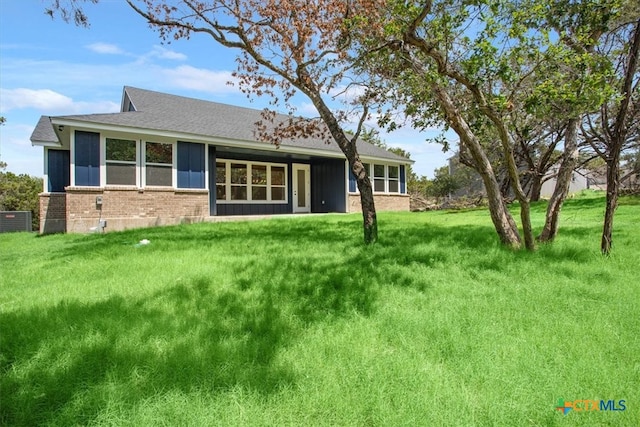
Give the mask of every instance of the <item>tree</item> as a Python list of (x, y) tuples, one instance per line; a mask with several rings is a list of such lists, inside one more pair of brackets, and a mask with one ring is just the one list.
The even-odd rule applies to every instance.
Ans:
[[(361, 200), (365, 244), (377, 241), (377, 220), (371, 182), (366, 175), (356, 144), (368, 116), (370, 104), (376, 100), (367, 93), (357, 98), (349, 108), (357, 109), (358, 118), (356, 130), (350, 138), (341, 125), (354, 111), (333, 111), (330, 107), (332, 89), (353, 86), (355, 75), (350, 72), (352, 64), (349, 57), (349, 38), (345, 31), (345, 20), (352, 14), (361, 15), (367, 13), (365, 3), (324, 0), (310, 2), (291, 0), (218, 0), (209, 2), (193, 0), (172, 1), (168, 0), (127, 0), (128, 5), (147, 21), (164, 41), (187, 38), (196, 33), (210, 36), (218, 44), (238, 51), (236, 76), (242, 91), (251, 96), (271, 96), (273, 106), (283, 104), (293, 113), (290, 101), (295, 94), (302, 93), (310, 99), (319, 114), (319, 120), (306, 120), (290, 115), (289, 120), (277, 122), (274, 111), (265, 111), (263, 120), (258, 126), (258, 133), (263, 140), (277, 144), (285, 138), (314, 136), (333, 139), (343, 152), (355, 177)], [(53, 17), (58, 11), (65, 20), (73, 19), (78, 25), (88, 25), (88, 20), (81, 7), (80, 0), (70, 0), (66, 3), (56, 0), (47, 11)]]
[(441, 198), (449, 197), (452, 193), (461, 188), (462, 184), (454, 175), (450, 174), (448, 166), (444, 166), (434, 170), (434, 179), (432, 180), (427, 193), (428, 196), (435, 197), (437, 201)]
[(638, 143), (638, 120), (640, 116), (640, 80), (638, 76), (638, 57), (640, 50), (640, 12), (636, 10), (633, 22), (624, 22), (617, 28), (609, 33), (605, 42), (600, 47), (604, 56), (613, 56), (617, 72), (612, 78), (618, 89), (616, 96), (612, 97), (606, 102), (602, 104), (597, 114), (587, 117), (582, 129), (584, 137), (594, 150), (606, 162), (607, 182), (605, 214), (601, 242), (601, 252), (606, 255), (610, 254), (612, 246), (613, 222), (615, 211), (617, 207), (620, 184), (620, 158), (624, 149)]

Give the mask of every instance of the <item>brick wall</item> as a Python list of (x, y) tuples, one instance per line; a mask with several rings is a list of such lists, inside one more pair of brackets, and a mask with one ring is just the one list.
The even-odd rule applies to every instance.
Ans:
[[(201, 189), (195, 190), (189, 189), (157, 188), (140, 190), (127, 187), (110, 187), (105, 189), (89, 187), (67, 187), (67, 214), (67, 232), (89, 232), (98, 227), (100, 219), (108, 222), (104, 231), (114, 231), (132, 228), (199, 222), (209, 215), (209, 192)], [(102, 196), (102, 205), (97, 203), (97, 196)]]
[(39, 195), (40, 207), (40, 234), (46, 234), (66, 232), (66, 193), (42, 193)]
[[(376, 211), (410, 211), (410, 199), (409, 195), (394, 195), (374, 194), (374, 198)], [(361, 212), (360, 194), (349, 194), (348, 199), (348, 212)]]

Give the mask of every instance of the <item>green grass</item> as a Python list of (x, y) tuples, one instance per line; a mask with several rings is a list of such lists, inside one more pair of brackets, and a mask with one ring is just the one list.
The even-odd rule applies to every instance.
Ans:
[[(607, 258), (598, 254), (604, 198), (600, 195), (569, 200), (562, 211), (559, 240), (532, 253), (511, 251), (499, 246), (486, 210), (379, 214), (380, 242), (372, 247), (363, 247), (360, 215), (339, 215), (231, 223), (202, 224), (93, 235), (0, 235), (0, 421), (7, 425), (168, 425), (469, 426), (558, 426), (591, 425), (636, 426), (640, 424), (640, 225), (640, 199), (623, 198), (615, 220), (613, 254)], [(625, 399), (626, 412), (571, 412), (566, 416), (554, 409), (558, 399)], [(534, 226), (541, 228), (545, 204), (533, 205)], [(146, 237), (150, 245), (135, 245)]]

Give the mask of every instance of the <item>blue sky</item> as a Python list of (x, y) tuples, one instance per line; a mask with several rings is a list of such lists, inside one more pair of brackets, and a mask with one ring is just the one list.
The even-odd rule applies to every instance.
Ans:
[[(213, 40), (203, 35), (163, 45), (157, 34), (122, 0), (101, 0), (98, 5), (87, 5), (85, 9), (90, 18), (91, 27), (87, 29), (68, 24), (59, 19), (53, 20), (44, 13), (47, 0), (0, 0), (0, 114), (8, 120), (0, 129), (0, 159), (8, 163), (8, 171), (41, 176), (43, 171), (42, 148), (32, 146), (29, 137), (40, 116), (115, 112), (119, 110), (123, 86), (130, 86), (235, 105), (260, 109), (267, 106), (267, 99), (249, 99), (236, 88), (227, 84), (235, 67), (236, 51), (217, 46)], [(443, 153), (440, 145), (427, 143), (424, 139), (438, 135), (438, 130), (422, 134), (407, 127), (390, 134), (382, 134), (382, 138), (391, 146), (398, 146), (411, 153), (416, 173), (432, 177), (434, 169), (444, 165), (451, 153)], [(310, 102), (298, 96), (297, 113), (313, 117), (317, 115)]]

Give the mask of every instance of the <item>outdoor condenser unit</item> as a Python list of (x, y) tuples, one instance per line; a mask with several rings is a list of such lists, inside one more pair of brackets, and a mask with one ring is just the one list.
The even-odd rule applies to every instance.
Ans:
[(32, 211), (0, 211), (0, 233), (9, 232), (28, 231), (32, 231)]

